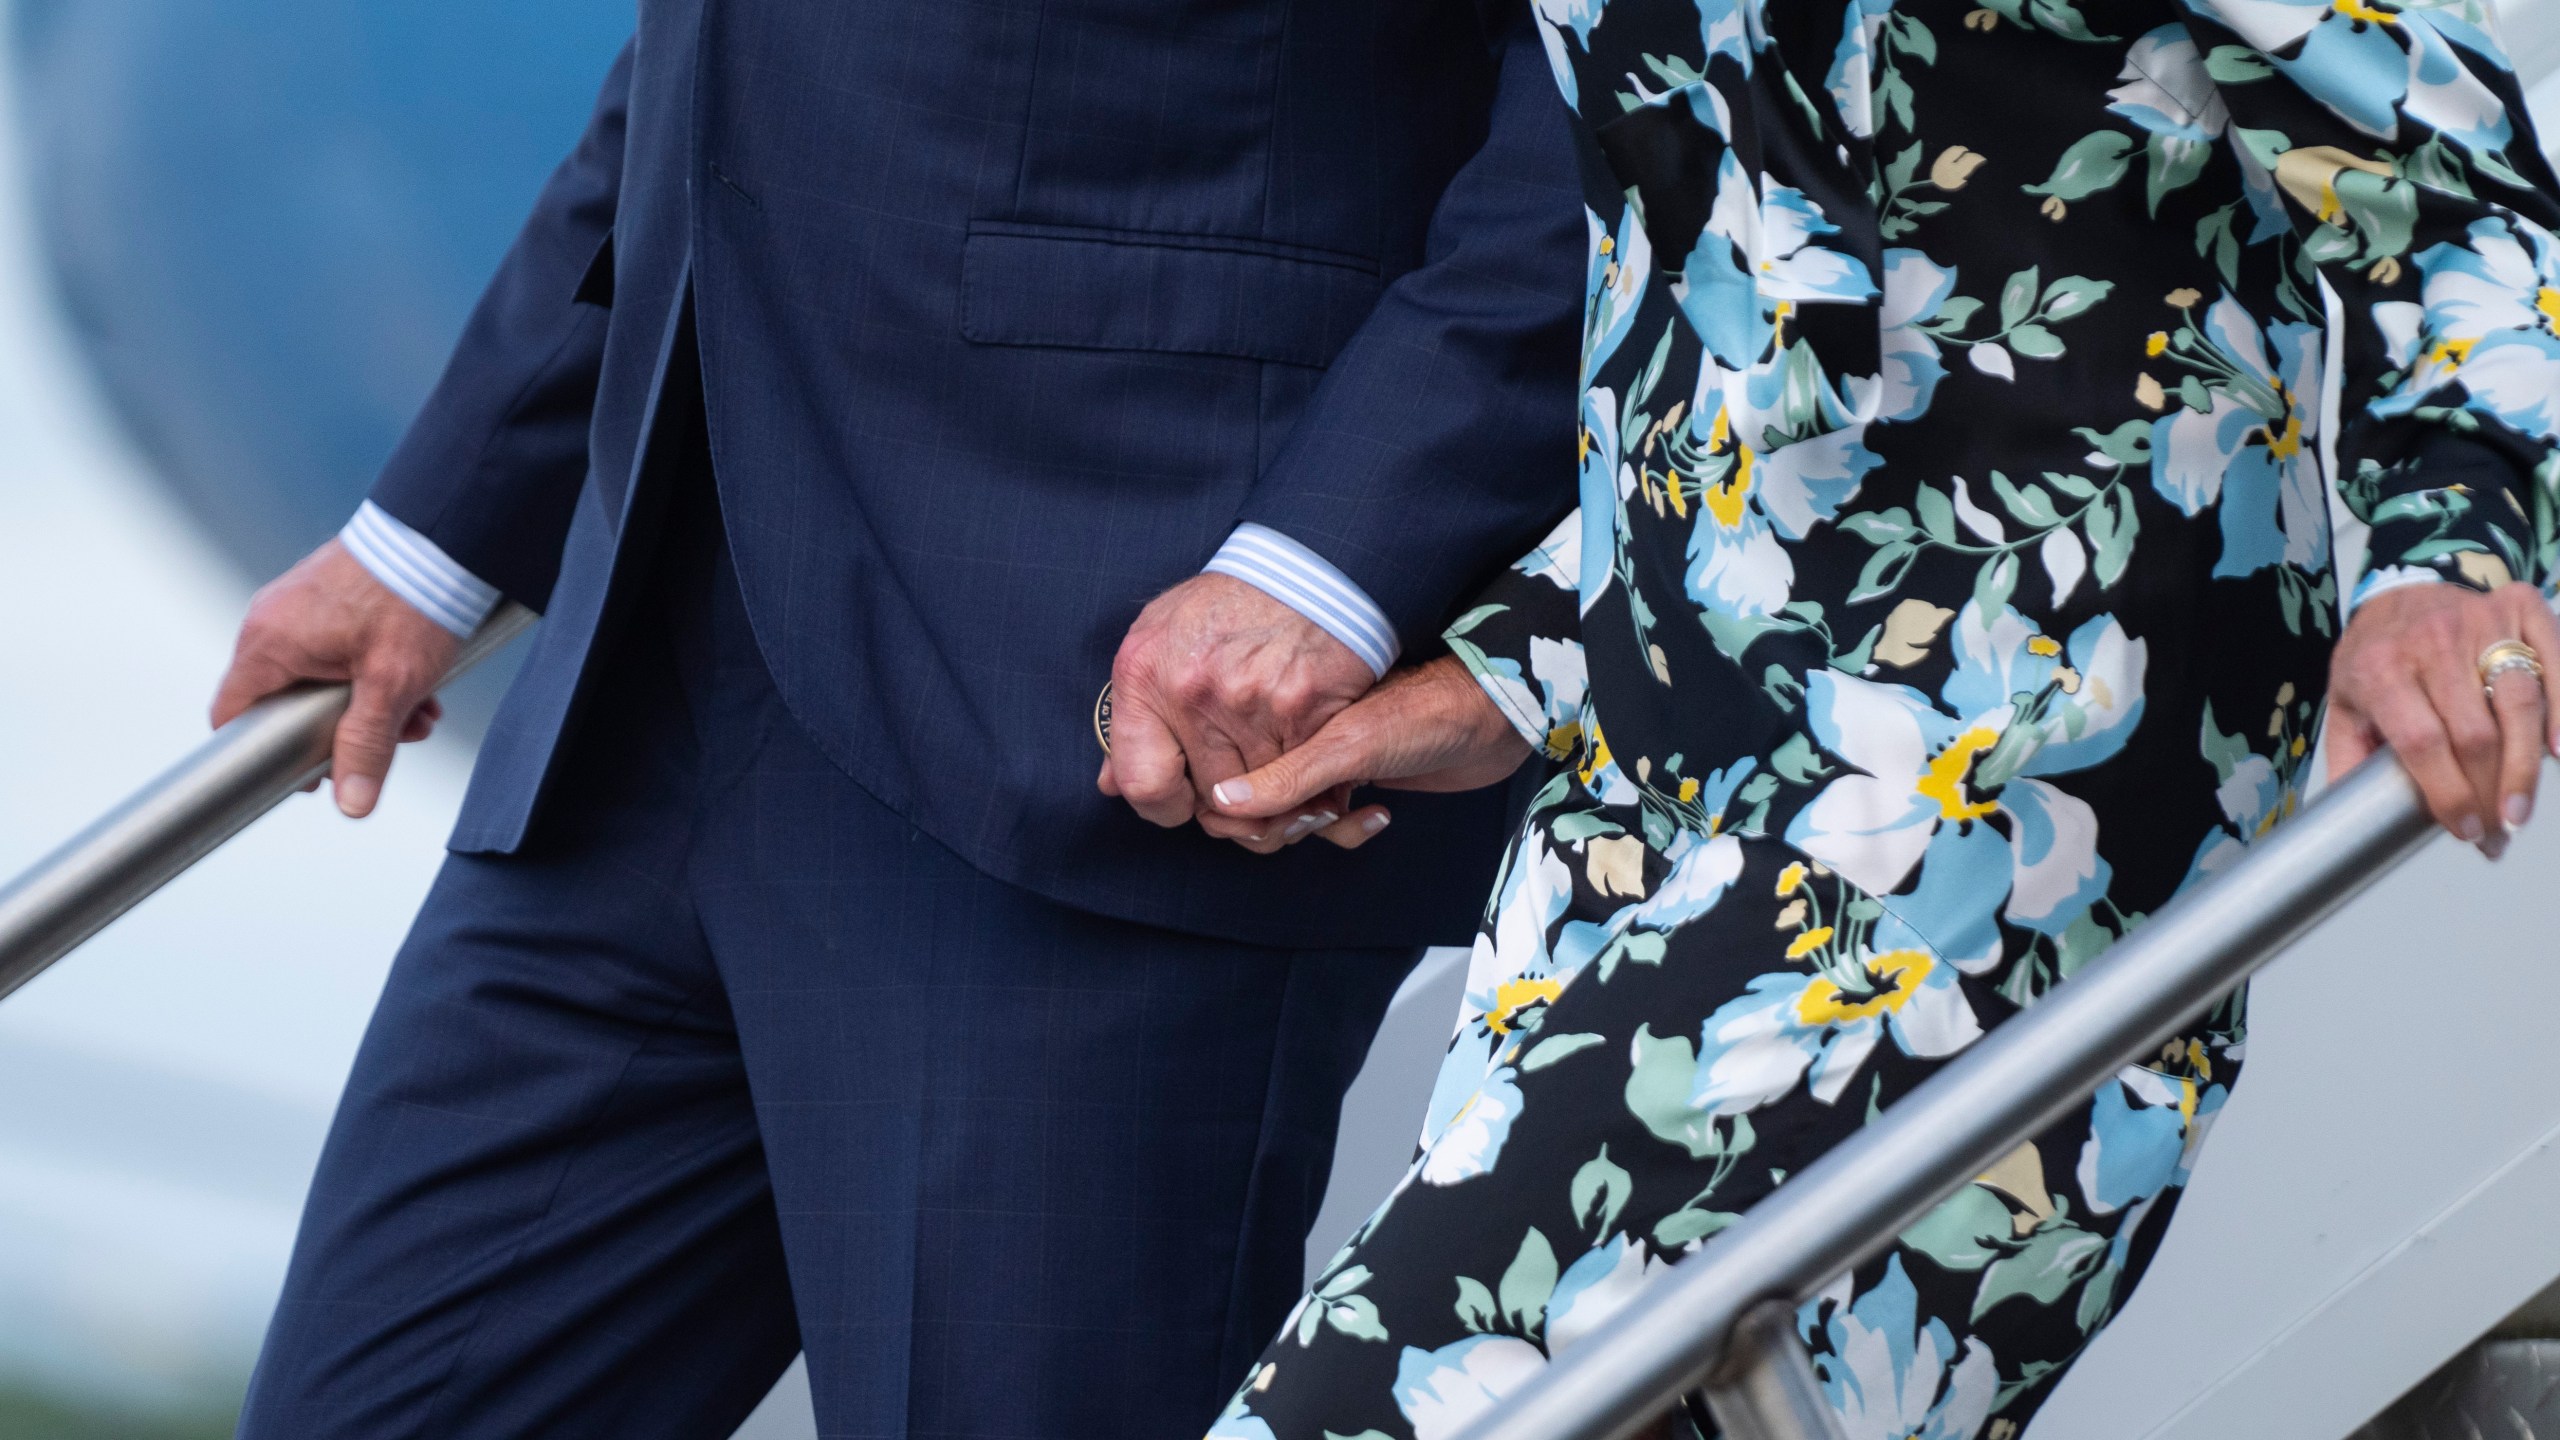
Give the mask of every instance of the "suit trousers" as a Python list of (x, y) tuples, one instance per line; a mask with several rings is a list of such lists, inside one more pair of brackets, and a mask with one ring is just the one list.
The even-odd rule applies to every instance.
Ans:
[(704, 457), (674, 477), (651, 567), (590, 681), (534, 837), (518, 854), (450, 856), (392, 970), (325, 1147), (239, 1432), (250, 1440), (722, 1439), (804, 1348), (823, 1435), (1120, 1440), (1199, 1435), (1297, 1296), (1304, 1236), (1323, 1193), (1341, 1099), (1412, 950), (1278, 951), (1084, 914), (987, 878), (875, 800), (822, 757), (777, 697), (739, 598)]

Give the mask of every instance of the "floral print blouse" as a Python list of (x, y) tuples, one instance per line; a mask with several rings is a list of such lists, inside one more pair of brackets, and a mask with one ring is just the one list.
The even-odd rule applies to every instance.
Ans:
[[(2029, 1000), (2296, 808), (2342, 609), (2326, 479), (2372, 536), (2358, 597), (2401, 583), (2539, 581), (2553, 572), (2560, 436), (2560, 204), (2481, 0), (1534, 0), (1558, 84), (1581, 118), (1590, 241), (1578, 510), (1449, 629), (1449, 642), (1516, 724), (1603, 803), (1638, 806), (1648, 849), (1719, 832), (1776, 837), (1873, 895), (1968, 970), (2008, 958), (2012, 999)], [(2343, 401), (2322, 414), (2324, 362), (2335, 352)]]

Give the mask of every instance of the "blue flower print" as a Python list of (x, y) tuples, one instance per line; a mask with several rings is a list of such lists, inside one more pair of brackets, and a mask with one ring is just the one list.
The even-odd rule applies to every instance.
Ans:
[[(1967, 877), (1959, 891), (2023, 928), (2059, 935), (2106, 890), (2111, 870), (2097, 851), (2097, 819), (2085, 802), (2038, 778), (2101, 764), (2123, 747), (2141, 717), (2147, 648), (2105, 615), (2080, 626), (2066, 646), (2043, 635), (2012, 607), (1986, 619), (1978, 602), (1967, 602), (1950, 637), (1957, 664), (1942, 690), (1943, 709), (1917, 690), (1823, 669), (1809, 675), (1805, 701), (1816, 741), (1854, 768), (1832, 779), (1788, 826), (1787, 841), (1880, 898), (1899, 891), (1922, 861)], [(2009, 829), (2007, 874), (1983, 873), (1993, 845), (1980, 823), (2003, 815)], [(1930, 938), (1953, 953), (1970, 954), (1972, 944), (1933, 924)], [(1965, 936), (1980, 930), (1977, 917), (1960, 925)]]
[(2477, 79), (2452, 47), (2457, 43), (2478, 60), (2506, 70), (2504, 55), (2486, 33), (2443, 4), (2396, 4), (2389, 0), (2187, 0), (2190, 8), (2230, 28), (2258, 49), (2287, 78), (2357, 129), (2385, 141), (2398, 139), (2400, 111), (2477, 153), (2501, 153), (2513, 137), (2513, 126), (2496, 94)]
[(1918, 1294), (1896, 1254), (1878, 1285), (1849, 1304), (1846, 1278), (1799, 1311), (1799, 1329), (1810, 1342), (1819, 1335), (1825, 1344), (1814, 1364), (1845, 1440), (1973, 1440), (1986, 1424), (2001, 1387), (1992, 1352), (1979, 1338), (1967, 1337), (1960, 1351), (1948, 1326), (1936, 1317), (1920, 1324)]
[(1689, 1104), (1694, 1111), (1711, 1116), (1741, 1115), (1776, 1103), (1803, 1081), (1816, 1101), (1835, 1104), (1878, 1044), (1890, 1035), (1904, 1053), (1925, 1059), (1957, 1054), (1983, 1031), (1958, 982), (1959, 971), (1907, 929), (1887, 918), (1854, 961), (1857, 974), (1841, 976), (1837, 966), (1756, 976), (1743, 994), (1721, 1006), (1703, 1022)]
[(2189, 316), (2178, 333), (2155, 332), (2147, 343), (2153, 355), (2194, 371), (2188, 393), (2202, 392), (2209, 408), (2182, 407), (2152, 423), (2153, 488), (2190, 516), (2215, 508), (2223, 542), (2213, 575), (2238, 578), (2279, 563), (2314, 572), (2327, 564), (2329, 531), (2327, 501), (2318, 453), (2318, 416), (2324, 332), (2317, 326), (2285, 321), (2262, 327), (2227, 293), (2211, 306), (2201, 327)]
[(1955, 290), (1957, 269), (1938, 265), (1917, 249), (1897, 248), (1884, 251), (1882, 371), (1878, 419), (1893, 422), (1911, 421), (1926, 413), (1945, 370), (1939, 346), (1925, 326), (1937, 318)]
[(1531, 1342), (1508, 1335), (1485, 1334), (1471, 1336), (1431, 1351), (1407, 1347), (1400, 1357), (1393, 1399), (1417, 1440), (1448, 1440), (1539, 1373), (1546, 1365), (1546, 1355)]
[(2207, 71), (2192, 37), (2183, 25), (2169, 23), (2136, 38), (2118, 77), (2125, 82), (2109, 92), (2108, 110), (2132, 121), (2148, 133), (2179, 141), (2199, 143), (2220, 139), (2228, 123), (2228, 108)]
[(2440, 385), (2459, 380), (2468, 395), (2468, 407), (2523, 433), (2545, 439), (2560, 439), (2560, 240), (2526, 221), (2504, 217), (2473, 222), (2464, 244), (2440, 243), (2414, 257), (2423, 277), (2422, 328), (2403, 361), (2416, 363), (2397, 393), (2372, 407), (2379, 414), (2403, 414), (2430, 400)]
[(1671, 290), (1711, 354), (1729, 370), (1743, 370), (1763, 359), (1780, 332), (1780, 323), (1790, 307), (1804, 303), (1868, 301), (1878, 294), (1872, 275), (1854, 256), (1816, 244), (1817, 238), (1840, 231), (1803, 192), (1763, 175), (1757, 182), (1731, 150), (1720, 159), (1717, 194), (1704, 229)]

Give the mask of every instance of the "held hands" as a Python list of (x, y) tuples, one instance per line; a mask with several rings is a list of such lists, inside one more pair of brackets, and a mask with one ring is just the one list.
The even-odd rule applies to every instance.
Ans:
[(432, 694), (460, 648), (455, 638), (374, 579), (334, 538), (255, 594), (212, 706), (211, 721), (218, 728), (264, 697), (303, 681), (351, 681), (352, 699), (336, 730), (331, 775), (337, 807), (350, 818), (361, 818), (375, 808), (396, 744), (425, 739), (442, 713)]
[(2560, 753), (2560, 735), (2541, 680), (2529, 667), (2504, 668), (2483, 682), (2484, 653), (2503, 642), (2519, 641), (2547, 664), (2560, 664), (2560, 627), (2536, 586), (2512, 582), (2487, 595), (2452, 584), (2414, 585), (2380, 593), (2357, 607), (2332, 660), (2330, 772), (2335, 779), (2386, 743), (2405, 766), (2440, 825), (2495, 859), (2505, 851), (2510, 833), (2530, 817), (2545, 753)]
[[(1265, 853), (1316, 832), (1346, 849), (1357, 847), (1386, 827), (1389, 811), (1373, 804), (1352, 812), (1347, 803), (1352, 788), (1363, 783), (1413, 791), (1461, 791), (1496, 783), (1510, 775), (1531, 754), (1529, 746), (1455, 657), (1441, 656), (1418, 667), (1396, 670), (1364, 697), (1340, 711), (1303, 744), (1245, 774), (1213, 785), (1211, 801), (1220, 823), (1262, 829), (1267, 841), (1248, 845)], [(1292, 816), (1339, 815), (1333, 823), (1269, 829)]]
[(1146, 819), (1171, 829), (1197, 818), (1208, 833), (1267, 851), (1282, 843), (1270, 825), (1232, 820), (1211, 809), (1210, 788), (1269, 762), (1307, 737), (1376, 682), (1370, 667), (1341, 642), (1290, 607), (1240, 579), (1208, 572), (1175, 586), (1150, 602), (1132, 626), (1113, 664), (1110, 748), (1097, 782), (1103, 793), (1124, 798)]

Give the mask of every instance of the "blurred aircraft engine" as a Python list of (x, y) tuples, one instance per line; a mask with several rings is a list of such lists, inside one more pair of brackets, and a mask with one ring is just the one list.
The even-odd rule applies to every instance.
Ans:
[(38, 222), (75, 328), (133, 434), (211, 536), (255, 578), (274, 574), (342, 524), (434, 379), (471, 305), (549, 171), (577, 138), (597, 85), (633, 24), (634, 0), (261, 0), (16, 0), (14, 54)]

